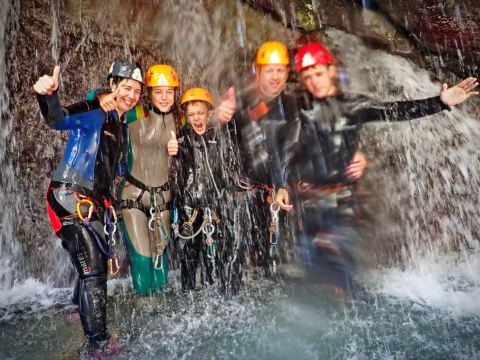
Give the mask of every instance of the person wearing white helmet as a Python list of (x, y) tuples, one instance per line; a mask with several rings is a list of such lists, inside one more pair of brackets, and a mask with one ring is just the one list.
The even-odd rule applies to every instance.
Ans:
[(138, 103), (141, 94), (143, 82), (143, 73), (139, 63), (121, 58), (113, 63), (108, 77), (111, 91), (117, 99), (117, 108), (106, 112), (101, 109), (98, 100), (83, 101), (66, 107), (60, 105), (58, 91), (60, 68), (56, 66), (52, 76), (44, 75), (34, 85), (41, 112), (50, 127), (60, 131), (70, 131), (66, 148), (47, 191), (47, 209), (55, 235), (60, 238), (78, 274), (73, 300), (78, 307), (83, 330), (87, 339), (87, 350), (95, 351), (107, 343), (109, 336), (106, 325), (107, 285), (107, 276), (109, 265), (112, 276), (118, 272), (118, 260), (113, 249), (116, 215), (112, 193), (115, 176), (123, 171), (121, 166), (126, 154), (127, 133), (123, 121), (124, 115)]

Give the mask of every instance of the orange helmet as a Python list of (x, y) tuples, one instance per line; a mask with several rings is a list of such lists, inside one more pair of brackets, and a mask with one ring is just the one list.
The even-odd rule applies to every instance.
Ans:
[(190, 101), (201, 100), (201, 101), (205, 101), (209, 103), (213, 106), (215, 106), (213, 98), (210, 93), (206, 90), (202, 88), (192, 88), (185, 92), (182, 97), (180, 102), (181, 104), (182, 105)]
[(180, 84), (178, 77), (174, 69), (170, 66), (162, 64), (154, 65), (148, 69), (146, 76), (146, 87), (163, 86), (167, 86), (178, 87)]
[(263, 44), (259, 49), (256, 56), (256, 65), (278, 64), (285, 65), (289, 65), (289, 53), (287, 47), (283, 43), (275, 41), (270, 41)]

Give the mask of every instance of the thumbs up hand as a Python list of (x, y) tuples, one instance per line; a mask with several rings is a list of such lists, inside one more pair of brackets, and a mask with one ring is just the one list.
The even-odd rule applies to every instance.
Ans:
[(168, 142), (167, 145), (168, 153), (170, 156), (174, 156), (178, 154), (179, 144), (178, 146), (178, 141), (177, 139), (174, 131), (171, 131), (171, 138)]
[(112, 111), (116, 109), (117, 107), (117, 103), (116, 98), (120, 91), (120, 88), (117, 84), (117, 87), (115, 91), (109, 94), (102, 94), (98, 95), (98, 99), (100, 104), (100, 107), (106, 112)]
[(48, 95), (46, 94), (52, 95), (54, 91), (56, 91), (58, 87), (59, 82), (60, 66), (56, 65), (54, 69), (53, 74), (52, 76), (46, 75), (43, 76), (39, 78), (37, 82), (35, 83), (34, 88), (35, 92), (36, 92), (41, 95)]
[(217, 110), (218, 112), (218, 120), (222, 123), (229, 122), (232, 118), (235, 112), (236, 108), (235, 91), (235, 87), (230, 87), (227, 93), (222, 97), (222, 101)]

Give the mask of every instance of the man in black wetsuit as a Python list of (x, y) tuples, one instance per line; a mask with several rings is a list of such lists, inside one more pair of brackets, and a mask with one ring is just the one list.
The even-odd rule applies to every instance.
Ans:
[[(143, 79), (142, 69), (138, 63), (124, 58), (113, 63), (108, 76), (112, 92), (111, 97), (115, 100), (116, 110), (105, 112), (101, 109), (98, 100), (82, 101), (67, 107), (61, 107), (57, 90), (60, 70), (57, 65), (52, 76), (47, 75), (40, 77), (34, 86), (41, 112), (49, 127), (60, 131), (69, 129), (70, 133), (64, 154), (57, 168), (47, 191), (47, 209), (55, 235), (60, 238), (78, 274), (78, 278), (74, 294), (74, 301), (78, 306), (82, 326), (87, 339), (87, 350), (94, 352), (110, 338), (106, 326), (106, 312), (108, 260), (110, 260), (110, 271), (114, 274), (116, 259), (112, 249), (113, 237), (105, 238), (104, 231), (113, 232), (114, 210), (111, 202), (113, 182), (120, 169), (126, 153), (127, 133), (121, 117), (138, 103), (141, 94)], [(107, 224), (104, 223), (104, 215), (107, 219)]]
[[(238, 180), (238, 185), (250, 199), (253, 224), (244, 224), (248, 226), (253, 226), (250, 244), (250, 257), (254, 264), (263, 266), (267, 275), (275, 272), (279, 257), (277, 246), (278, 224), (271, 219), (275, 217), (269, 210), (271, 199), (274, 195), (274, 190), (284, 186), (284, 158), (294, 144), (290, 142), (290, 127), (286, 125), (298, 118), (298, 106), (295, 98), (285, 93), (284, 89), (288, 78), (290, 61), (287, 47), (282, 42), (270, 41), (263, 44), (258, 50), (255, 61), (256, 75), (252, 82), (245, 86), (235, 96), (234, 89), (229, 89), (229, 98), (219, 105), (218, 114), (219, 122), (228, 122), (233, 117), (234, 121), (229, 125), (236, 127), (240, 155), (244, 177)], [(358, 154), (346, 176), (359, 176), (366, 165), (362, 154)], [(289, 209), (293, 206), (286, 204), (284, 208)]]
[[(428, 99), (377, 104), (363, 96), (348, 96), (339, 91), (337, 69), (328, 50), (320, 44), (310, 44), (300, 49), (295, 56), (297, 73), (308, 92), (299, 115), (298, 123), (293, 126), (290, 132), (293, 137), (292, 142), (298, 144), (296, 153), (290, 160), (288, 169), (291, 174), (290, 183), (294, 183), (295, 198), (299, 205), (301, 224), (301, 230), (298, 237), (305, 258), (311, 259), (318, 255), (317, 261), (311, 261), (312, 266), (320, 266), (320, 272), (331, 272), (331, 280), (346, 288), (350, 287), (354, 269), (353, 256), (351, 252), (351, 243), (355, 237), (356, 229), (352, 195), (353, 182), (345, 176), (345, 169), (350, 165), (357, 146), (357, 134), (362, 123), (377, 121), (397, 121), (410, 120), (433, 114), (445, 110), (450, 110), (450, 106), (456, 105), (479, 92), (471, 92), (478, 84), (475, 78), (468, 78), (450, 89), (444, 84), (439, 96)], [(277, 195), (277, 201), (282, 208), (288, 209), (288, 192), (282, 188)]]

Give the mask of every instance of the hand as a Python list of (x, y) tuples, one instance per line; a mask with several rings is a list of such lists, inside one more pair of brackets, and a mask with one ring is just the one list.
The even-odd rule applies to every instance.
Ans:
[(228, 91), (225, 95), (221, 103), (217, 109), (218, 120), (222, 123), (226, 123), (230, 121), (235, 113), (236, 105), (235, 95), (235, 91), (234, 87), (230, 87)]
[(477, 78), (469, 77), (453, 87), (449, 88), (447, 84), (443, 84), (442, 89), (440, 92), (440, 98), (443, 103), (448, 106), (453, 106), (461, 103), (470, 97), (474, 95), (478, 95), (480, 93), (471, 91), (476, 88), (479, 84)]
[(280, 188), (277, 193), (276, 196), (275, 200), (278, 205), (279, 205), (281, 209), (289, 211), (290, 210), (293, 208), (293, 205), (290, 205), (289, 202), (289, 195), (286, 189), (282, 188)]
[(116, 89), (113, 93), (107, 94), (102, 94), (98, 95), (98, 99), (100, 104), (100, 107), (106, 112), (112, 111), (117, 109), (117, 103), (116, 98), (120, 91), (120, 86), (119, 88), (118, 84)]
[(353, 157), (352, 162), (347, 168), (345, 172), (345, 173), (351, 181), (352, 180), (356, 180), (360, 178), (363, 174), (364, 171), (367, 164), (367, 161), (365, 157), (362, 153), (358, 152), (356, 152)]
[(168, 153), (170, 156), (174, 156), (178, 154), (179, 144), (178, 146), (178, 141), (176, 138), (176, 136), (174, 131), (171, 131), (171, 140), (168, 141), (167, 145)]
[(52, 95), (54, 91), (56, 91), (58, 87), (59, 82), (60, 66), (56, 65), (54, 69), (52, 76), (46, 75), (40, 77), (33, 87), (36, 92), (41, 95), (48, 95), (46, 94)]

